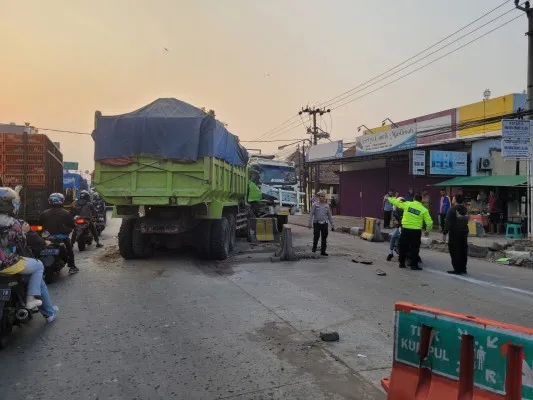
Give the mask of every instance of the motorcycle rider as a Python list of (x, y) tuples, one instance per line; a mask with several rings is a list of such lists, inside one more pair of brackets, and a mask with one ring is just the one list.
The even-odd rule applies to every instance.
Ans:
[[(87, 219), (91, 233), (96, 243), (96, 247), (99, 248), (103, 247), (99, 240), (99, 236), (97, 231), (93, 220), (97, 213), (95, 208), (91, 201), (91, 196), (89, 192), (85, 190), (80, 192), (79, 200), (74, 201), (70, 214), (73, 216), (71, 217), (79, 216)], [(74, 230), (72, 237), (72, 243), (74, 244), (76, 241), (76, 231)]]
[(47, 287), (43, 279), (44, 266), (40, 260), (33, 258), (28, 250), (24, 245), (25, 240), (32, 241), (34, 246), (39, 246), (43, 248), (51, 244), (32, 232), (28, 224), (15, 218), (21, 203), (17, 192), (7, 187), (0, 187), (0, 227), (3, 232), (0, 236), (0, 274), (11, 275), (17, 274), (30, 275), (25, 305), (27, 309), (33, 309), (37, 307), (48, 322), (53, 322), (59, 309), (52, 304)]
[(67, 238), (63, 240), (66, 249), (68, 261), (69, 274), (74, 274), (79, 272), (79, 268), (75, 265), (75, 260), (72, 243), (69, 237), (70, 233), (75, 229), (75, 224), (73, 218), (69, 212), (63, 208), (65, 197), (60, 193), (54, 193), (49, 196), (49, 203), (51, 207), (43, 212), (40, 216), (39, 223), (43, 228), (43, 231), (46, 231), (52, 235), (67, 235)]
[(97, 213), (97, 217), (101, 217), (104, 218), (104, 223), (106, 220), (106, 208), (105, 201), (103, 200), (98, 192), (94, 191), (92, 196), (94, 205)]

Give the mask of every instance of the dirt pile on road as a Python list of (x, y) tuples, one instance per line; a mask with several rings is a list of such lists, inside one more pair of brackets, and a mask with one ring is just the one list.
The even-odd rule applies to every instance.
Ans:
[(109, 246), (106, 246), (105, 250), (96, 257), (97, 260), (106, 263), (110, 263), (115, 262), (122, 259), (117, 245), (113, 245)]

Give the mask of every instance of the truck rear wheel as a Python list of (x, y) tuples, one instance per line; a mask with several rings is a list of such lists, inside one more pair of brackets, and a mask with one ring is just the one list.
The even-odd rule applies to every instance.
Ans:
[(151, 258), (154, 254), (154, 247), (147, 236), (142, 234), (140, 226), (140, 220), (137, 220), (134, 225), (133, 229), (132, 240), (132, 251), (136, 258)]
[(211, 241), (211, 258), (215, 260), (223, 260), (227, 259), (230, 253), (230, 225), (228, 219), (224, 217), (220, 219), (216, 220), (212, 220)]
[(134, 259), (135, 257), (133, 250), (132, 240), (133, 236), (133, 232), (136, 221), (135, 219), (123, 219), (118, 235), (118, 244), (120, 255), (125, 259)]

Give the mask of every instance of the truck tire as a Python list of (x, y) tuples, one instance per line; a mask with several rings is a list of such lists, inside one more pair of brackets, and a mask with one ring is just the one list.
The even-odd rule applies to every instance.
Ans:
[(235, 248), (236, 240), (236, 233), (237, 235), (236, 228), (236, 217), (234, 214), (230, 214), (226, 216), (228, 220), (230, 227), (230, 243), (229, 247), (230, 253)]
[(136, 258), (133, 250), (132, 242), (133, 232), (136, 221), (135, 219), (123, 219), (118, 235), (118, 245), (120, 254), (123, 258), (127, 260)]
[(196, 247), (201, 258), (205, 260), (211, 259), (211, 239), (212, 221), (208, 219), (201, 221), (197, 228), (198, 230), (198, 239), (199, 237), (198, 243)]
[(288, 216), (286, 215), (278, 215), (277, 218), (277, 224), (278, 232), (281, 233), (282, 233), (283, 229), (283, 226), (288, 223)]
[(211, 239), (211, 259), (216, 260), (223, 260), (227, 259), (230, 253), (230, 225), (228, 219), (224, 217), (220, 219), (216, 220), (212, 220)]
[(151, 258), (154, 254), (154, 247), (147, 236), (142, 234), (140, 227), (140, 220), (137, 220), (133, 227), (132, 240), (132, 251), (136, 258)]

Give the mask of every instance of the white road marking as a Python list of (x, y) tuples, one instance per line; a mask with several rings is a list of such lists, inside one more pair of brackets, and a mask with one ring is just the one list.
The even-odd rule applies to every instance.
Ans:
[(474, 284), (487, 287), (493, 287), (501, 289), (507, 290), (526, 295), (533, 297), (533, 292), (526, 290), (509, 286), (506, 286), (490, 282), (480, 280), (466, 276), (462, 275), (452, 275), (445, 272), (440, 271), (431, 269), (426, 269), (427, 271), (452, 278), (458, 279)]

